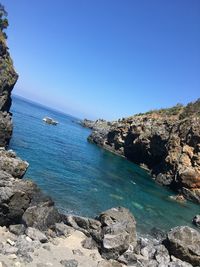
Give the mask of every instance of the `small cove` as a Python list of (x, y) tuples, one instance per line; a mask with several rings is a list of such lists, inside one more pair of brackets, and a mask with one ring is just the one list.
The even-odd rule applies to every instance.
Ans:
[[(147, 233), (154, 227), (165, 230), (178, 225), (191, 225), (191, 220), (199, 211), (199, 206), (189, 202), (181, 204), (169, 199), (173, 192), (156, 184), (151, 178), (147, 172), (136, 165), (124, 159), (87, 142), (87, 138), (91, 131), (82, 127), (77, 123), (78, 119), (72, 117), (14, 96), (12, 108), (14, 127), (13, 137), (10, 144), (10, 148), (16, 151), (21, 158), (28, 161), (30, 165), (25, 177), (34, 180), (44, 192), (51, 196), (60, 210), (65, 213), (72, 213), (84, 216), (94, 217), (102, 211), (115, 206), (123, 206), (129, 208), (136, 218), (138, 230), (142, 233)], [(42, 120), (46, 116), (52, 117), (60, 123), (56, 126), (45, 125)]]

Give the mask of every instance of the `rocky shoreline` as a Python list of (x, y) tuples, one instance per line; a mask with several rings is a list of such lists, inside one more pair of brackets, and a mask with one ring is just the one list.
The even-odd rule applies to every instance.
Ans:
[(93, 131), (88, 138), (88, 140), (114, 153), (124, 157), (133, 162), (150, 171), (153, 178), (158, 183), (169, 187), (177, 192), (183, 197), (200, 204), (200, 115), (200, 99), (195, 102), (191, 103), (184, 107), (180, 105), (172, 108), (159, 110), (137, 115), (127, 118), (119, 119), (118, 121), (108, 122), (100, 120), (93, 122), (85, 119), (81, 124), (85, 127), (91, 128)]
[(150, 236), (139, 236), (136, 231), (136, 222), (134, 216), (126, 209), (122, 207), (113, 208), (101, 213), (98, 217), (94, 219), (71, 215), (60, 214), (51, 199), (43, 194), (36, 184), (29, 180), (21, 179), (28, 167), (28, 163), (23, 161), (15, 155), (14, 151), (7, 151), (3, 149), (0, 152), (0, 227), (0, 262), (1, 266), (34, 266), (38, 267), (45, 266), (60, 266), (77, 267), (75, 266), (94, 267), (153, 266), (158, 267), (167, 266), (171, 267), (184, 266), (199, 266), (200, 260), (200, 234), (198, 231), (186, 226), (176, 227), (167, 233), (154, 233), (156, 237)]
[[(18, 77), (14, 69), (6, 44), (6, 38), (4, 32), (0, 31), (0, 148), (0, 261), (0, 266), (5, 267), (22, 267), (26, 266), (35, 267), (59, 266), (72, 267), (124, 267), (122, 266), (180, 267), (199, 266), (200, 260), (200, 234), (198, 231), (188, 227), (176, 227), (166, 234), (160, 233), (153, 237), (149, 236), (143, 237), (138, 235), (136, 231), (136, 222), (134, 217), (127, 209), (119, 207), (108, 210), (102, 213), (96, 219), (85, 218), (79, 216), (60, 214), (51, 198), (43, 194), (36, 184), (30, 180), (22, 179), (29, 165), (26, 161), (21, 160), (13, 151), (6, 149), (12, 134), (12, 118), (9, 112), (11, 101), (11, 92)], [(101, 120), (103, 132), (105, 128), (105, 122)], [(5, 11), (1, 15), (1, 19), (4, 19)], [(198, 217), (194, 220), (198, 223)], [(111, 123), (109, 127), (115, 126)]]

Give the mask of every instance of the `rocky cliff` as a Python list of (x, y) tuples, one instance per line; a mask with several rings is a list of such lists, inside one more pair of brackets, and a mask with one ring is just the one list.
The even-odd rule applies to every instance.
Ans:
[(7, 26), (8, 25), (6, 17), (7, 14), (1, 4), (0, 5), (0, 147), (3, 146), (7, 146), (9, 142), (12, 132), (12, 120), (11, 115), (9, 112), (11, 105), (11, 93), (17, 80), (18, 76), (14, 69), (12, 60), (8, 51), (8, 48), (6, 44), (6, 35), (4, 32), (4, 30)]
[[(168, 186), (178, 191), (188, 199), (200, 203), (200, 99), (195, 102), (188, 104), (185, 108), (181, 105), (168, 109), (155, 110), (144, 114), (139, 114), (128, 118), (124, 118), (117, 121), (102, 124), (97, 121), (91, 126), (91, 121), (88, 126), (93, 129), (93, 133), (89, 136), (89, 140), (113, 152), (123, 156), (135, 163), (140, 165), (150, 170), (155, 180), (161, 184)], [(86, 127), (88, 122), (84, 121)]]

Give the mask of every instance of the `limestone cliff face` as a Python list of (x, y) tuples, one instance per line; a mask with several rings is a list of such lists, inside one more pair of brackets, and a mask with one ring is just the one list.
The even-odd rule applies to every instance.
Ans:
[(186, 107), (178, 106), (172, 109), (155, 111), (130, 117), (116, 122), (108, 123), (106, 127), (102, 127), (98, 120), (94, 127), (94, 132), (90, 135), (89, 140), (113, 152), (123, 156), (137, 164), (144, 166), (150, 170), (155, 180), (160, 183), (168, 186), (182, 193), (185, 197), (194, 201), (200, 203), (200, 99), (194, 103), (190, 103)]
[(14, 69), (12, 60), (8, 51), (8, 48), (6, 44), (5, 34), (0, 30), (0, 146), (7, 146), (11, 137), (12, 133), (12, 120), (11, 115), (9, 112), (11, 105), (11, 93), (17, 80), (18, 76)]

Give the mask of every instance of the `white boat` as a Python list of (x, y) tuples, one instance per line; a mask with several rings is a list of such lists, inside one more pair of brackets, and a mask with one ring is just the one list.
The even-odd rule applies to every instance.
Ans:
[(56, 125), (59, 123), (53, 119), (49, 117), (45, 117), (44, 119), (43, 117), (43, 121), (48, 124), (55, 125)]

